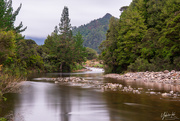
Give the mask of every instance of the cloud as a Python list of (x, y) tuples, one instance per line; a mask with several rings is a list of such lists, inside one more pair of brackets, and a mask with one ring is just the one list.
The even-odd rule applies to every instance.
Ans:
[(107, 13), (109, 13), (116, 17), (120, 17), (120, 13), (119, 9), (123, 6), (129, 5), (132, 0), (125, 0), (127, 1), (121, 0), (71, 0), (14, 0), (13, 3), (14, 10), (16, 10), (20, 4), (21, 2), (23, 5), (19, 14), (17, 17), (15, 25), (16, 24), (17, 25), (22, 21), (24, 26), (27, 26), (28, 28), (24, 33), (23, 31), (23, 35), (29, 36), (40, 37), (45, 37), (53, 31), (55, 26), (60, 22), (60, 19), (63, 8), (66, 6), (69, 8), (69, 12), (72, 26), (79, 26), (88, 23), (92, 20), (97, 19), (103, 16)]

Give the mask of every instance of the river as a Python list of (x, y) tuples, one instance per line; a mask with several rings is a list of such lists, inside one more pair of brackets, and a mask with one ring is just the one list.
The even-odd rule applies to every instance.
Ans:
[[(143, 94), (135, 94), (127, 92), (117, 91), (106, 91), (104, 92), (98, 89), (89, 87), (85, 87), (62, 85), (56, 84), (53, 82), (49, 82), (44, 80), (45, 78), (66, 77), (72, 76), (81, 77), (87, 80), (96, 81), (108, 82), (115, 83), (113, 82), (119, 83), (125, 86), (129, 86), (130, 85), (135, 88), (141, 87), (146, 90), (151, 89), (151, 90), (164, 92), (167, 89), (161, 85), (160, 87), (156, 85), (153, 90), (151, 86), (143, 85), (140, 83), (135, 83), (123, 81), (122, 80), (118, 81), (113, 79), (107, 79), (103, 78), (103, 69), (90, 68), (93, 70), (88, 72), (68, 73), (52, 73), (36, 74), (32, 75), (27, 79), (30, 80), (23, 83), (23, 84), (21, 93), (15, 94), (12, 93), (5, 95), (8, 99), (6, 103), (9, 104), (8, 105), (4, 112), (12, 111), (14, 117), (13, 121), (157, 121), (164, 120), (168, 118), (172, 120), (178, 120), (180, 117), (180, 99), (168, 98), (163, 98), (159, 95)], [(167, 117), (166, 113), (167, 114), (172, 117)]]

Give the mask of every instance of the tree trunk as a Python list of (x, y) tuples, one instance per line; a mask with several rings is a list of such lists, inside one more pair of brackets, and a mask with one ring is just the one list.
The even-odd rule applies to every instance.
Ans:
[(60, 68), (60, 72), (62, 72), (62, 69), (63, 63), (61, 63)]

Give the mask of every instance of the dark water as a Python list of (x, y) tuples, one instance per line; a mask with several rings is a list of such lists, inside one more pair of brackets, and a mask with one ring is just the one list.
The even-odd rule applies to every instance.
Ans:
[(130, 82), (120, 81), (109, 79), (103, 79), (103, 74), (101, 70), (96, 69), (92, 72), (76, 73), (66, 73), (62, 74), (58, 73), (50, 73), (38, 75), (33, 75), (28, 79), (34, 81), (29, 81), (25, 82), (22, 88), (22, 93), (18, 94), (10, 94), (6, 95), (8, 98), (9, 109), (8, 107), (5, 112), (12, 110), (15, 117), (13, 121), (161, 121), (162, 119), (161, 114), (165, 112), (169, 114), (175, 114), (170, 118), (173, 120), (179, 120), (176, 118), (180, 118), (180, 99), (168, 98), (163, 98), (159, 95), (141, 94), (136, 94), (119, 91), (112, 91), (102, 92), (101, 90), (93, 88), (89, 88), (75, 87), (55, 84), (52, 82), (43, 81), (43, 78), (50, 77), (69, 76), (73, 76), (82, 77), (88, 80), (97, 81), (110, 82), (115, 83), (113, 82), (124, 84), (122, 85), (128, 86), (130, 85), (135, 88), (141, 87), (146, 90), (151, 89), (156, 89), (152, 91), (159, 91), (163, 92), (171, 90), (177, 91), (180, 87), (173, 87), (168, 85), (148, 84), (143, 84), (139, 82)]

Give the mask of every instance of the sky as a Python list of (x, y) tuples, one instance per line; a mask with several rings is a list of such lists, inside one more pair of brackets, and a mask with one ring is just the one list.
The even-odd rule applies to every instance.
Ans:
[(115, 17), (119, 18), (120, 14), (120, 13), (119, 9), (123, 6), (129, 6), (129, 4), (133, 1), (131, 0), (13, 0), (13, 5), (14, 11), (19, 7), (22, 2), (22, 7), (16, 19), (15, 25), (17, 26), (22, 21), (24, 26), (28, 26), (27, 27), (26, 31), (21, 34), (29, 37), (44, 38), (45, 38), (49, 35), (54, 31), (54, 27), (60, 23), (60, 20), (61, 16), (64, 6), (67, 6), (69, 10), (69, 17), (71, 21), (71, 25), (79, 27), (78, 26), (86, 24), (95, 19), (101, 18), (102, 17), (107, 13), (109, 13)]

